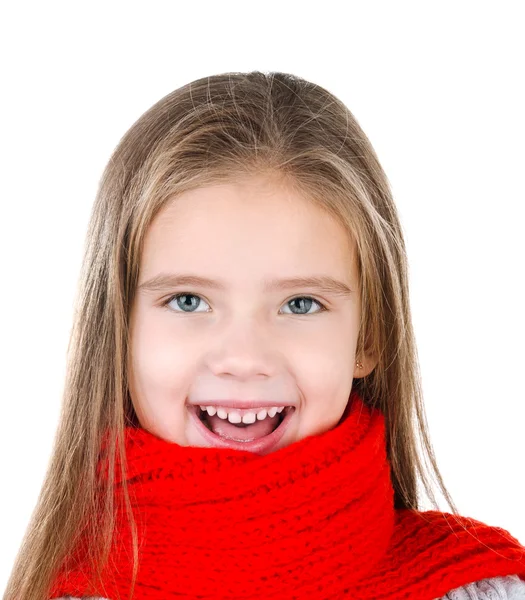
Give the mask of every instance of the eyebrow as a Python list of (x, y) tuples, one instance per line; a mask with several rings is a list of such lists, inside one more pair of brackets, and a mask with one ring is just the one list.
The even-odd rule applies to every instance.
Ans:
[[(297, 288), (312, 288), (333, 295), (345, 297), (350, 296), (353, 292), (347, 284), (330, 276), (322, 275), (317, 276), (281, 278), (268, 279), (263, 282), (266, 291), (276, 291)], [(181, 286), (195, 286), (206, 287), (211, 289), (224, 290), (227, 288), (226, 284), (222, 281), (200, 276), (188, 274), (161, 273), (139, 285), (138, 289), (144, 291), (158, 292), (170, 288)]]

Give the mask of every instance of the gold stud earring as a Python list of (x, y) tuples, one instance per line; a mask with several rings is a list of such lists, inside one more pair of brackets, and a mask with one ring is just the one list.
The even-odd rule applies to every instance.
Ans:
[(356, 364), (359, 369), (362, 369), (363, 367), (362, 363), (361, 363), (357, 361), (356, 360)]

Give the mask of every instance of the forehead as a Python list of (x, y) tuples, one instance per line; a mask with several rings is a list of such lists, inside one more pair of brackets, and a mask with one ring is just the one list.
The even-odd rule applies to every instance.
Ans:
[(182, 193), (167, 204), (156, 216), (147, 231), (141, 259), (141, 279), (169, 270), (199, 271), (201, 275), (213, 276), (218, 270), (225, 275), (230, 273), (250, 281), (256, 276), (271, 277), (276, 272), (294, 275), (317, 272), (330, 272), (333, 276), (355, 275), (354, 247), (343, 225), (326, 212), (288, 188), (264, 179), (247, 179), (226, 184), (204, 187)]

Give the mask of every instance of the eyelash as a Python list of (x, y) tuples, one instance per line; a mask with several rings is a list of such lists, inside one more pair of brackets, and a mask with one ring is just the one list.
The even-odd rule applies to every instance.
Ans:
[[(314, 314), (318, 314), (330, 310), (321, 301), (314, 297), (310, 296), (297, 296), (287, 301), (287, 303), (291, 302), (297, 299), (310, 299), (319, 304), (320, 308), (316, 313), (297, 315), (298, 316), (309, 316)], [(174, 311), (167, 305), (175, 299), (182, 296), (192, 296), (197, 297), (203, 299), (200, 295), (187, 292), (182, 292), (170, 296), (167, 300), (163, 301), (161, 305), (168, 310), (175, 312), (185, 312), (183, 311)]]

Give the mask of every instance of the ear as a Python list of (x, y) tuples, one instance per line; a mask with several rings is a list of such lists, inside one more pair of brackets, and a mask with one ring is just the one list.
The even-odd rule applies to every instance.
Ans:
[[(369, 375), (378, 364), (378, 359), (375, 355), (367, 354), (363, 356), (357, 356), (355, 357), (353, 378), (361, 378)], [(362, 369), (357, 366), (357, 361), (362, 365)]]

